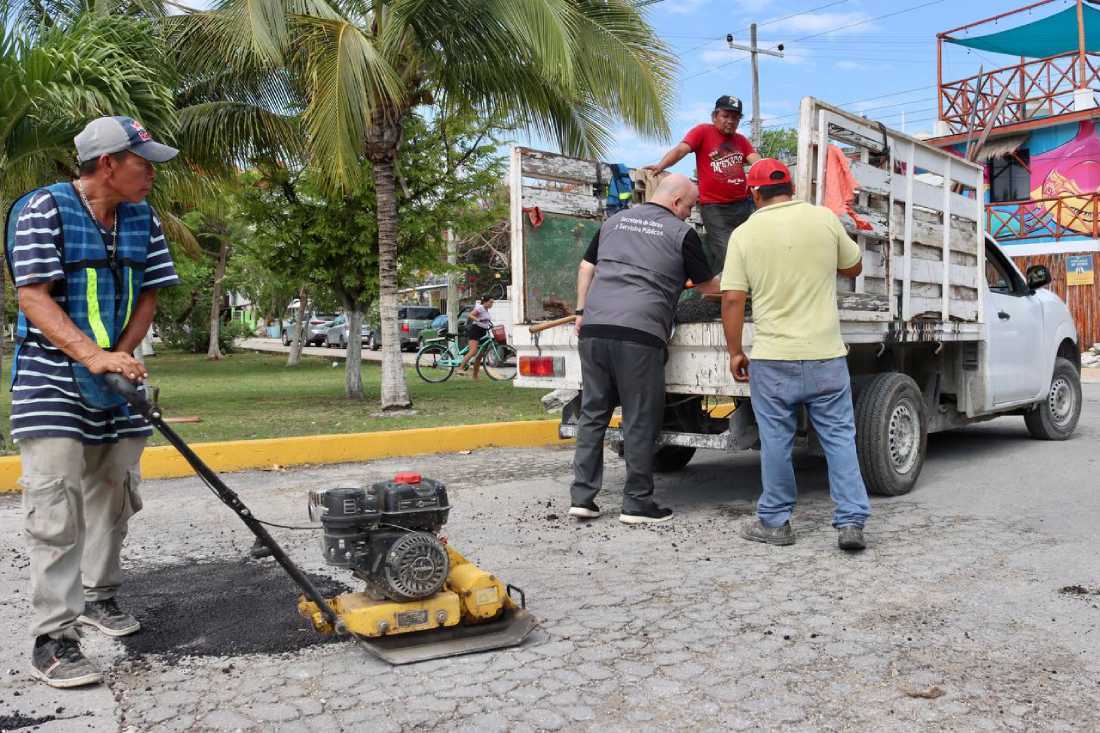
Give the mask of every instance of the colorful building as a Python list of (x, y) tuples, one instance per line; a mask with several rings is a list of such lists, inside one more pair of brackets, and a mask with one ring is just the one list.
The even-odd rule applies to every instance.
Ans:
[[(1100, 8), (1085, 0), (1047, 0), (938, 34), (938, 119), (935, 137), (927, 141), (986, 164), (986, 229), (1023, 270), (1030, 264), (1047, 264), (1054, 277), (1053, 289), (1064, 298), (1073, 312), (1083, 348), (1100, 341), (1100, 291), (1096, 282), (1100, 248), (1100, 110), (1096, 94), (1100, 87)], [(984, 63), (972, 76), (954, 81), (943, 79), (943, 57), (954, 45), (978, 51)], [(1013, 62), (1003, 66), (991, 62), (990, 52)]]

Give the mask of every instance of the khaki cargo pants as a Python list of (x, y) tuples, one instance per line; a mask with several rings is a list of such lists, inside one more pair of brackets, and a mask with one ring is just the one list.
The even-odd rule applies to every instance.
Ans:
[(33, 615), (32, 633), (35, 637), (45, 634), (56, 637), (75, 625), (86, 601), (103, 600), (113, 597), (121, 582), (120, 554), (129, 518), (141, 508), (139, 462), (146, 438), (125, 438), (114, 444), (86, 445), (72, 438), (29, 438), (19, 441), (22, 466), (23, 507), (30, 560)]

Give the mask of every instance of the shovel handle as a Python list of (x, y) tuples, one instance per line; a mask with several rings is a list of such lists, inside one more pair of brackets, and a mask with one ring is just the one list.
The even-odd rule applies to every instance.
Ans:
[(534, 325), (529, 328), (529, 333), (538, 333), (553, 327), (573, 323), (577, 318), (576, 314), (549, 321), (539, 323)]

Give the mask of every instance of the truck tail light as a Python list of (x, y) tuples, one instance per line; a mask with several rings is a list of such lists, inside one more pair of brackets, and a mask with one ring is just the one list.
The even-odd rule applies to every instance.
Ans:
[(409, 328), (409, 324), (405, 323), (401, 323), (401, 328), (402, 332), (408, 333), (410, 329)]
[(522, 356), (519, 360), (519, 372), (521, 376), (532, 377), (550, 377), (565, 376), (564, 357), (536, 357)]

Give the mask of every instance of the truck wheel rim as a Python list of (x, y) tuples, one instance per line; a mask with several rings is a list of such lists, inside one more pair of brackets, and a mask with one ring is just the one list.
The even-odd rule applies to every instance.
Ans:
[(911, 471), (917, 462), (919, 454), (919, 438), (920, 432), (918, 419), (912, 407), (907, 403), (903, 402), (895, 406), (891, 414), (889, 424), (889, 448), (891, 461), (896, 472), (900, 474), (906, 474)]
[(1064, 377), (1057, 377), (1053, 382), (1048, 397), (1048, 406), (1054, 423), (1061, 428), (1071, 420), (1075, 406), (1075, 396), (1072, 387)]

